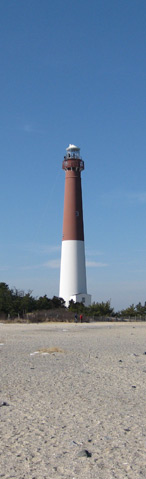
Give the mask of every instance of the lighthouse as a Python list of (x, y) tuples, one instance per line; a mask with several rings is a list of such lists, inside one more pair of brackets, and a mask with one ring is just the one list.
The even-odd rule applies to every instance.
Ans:
[(82, 302), (85, 306), (89, 306), (91, 303), (91, 295), (87, 294), (86, 277), (85, 258), (84, 233), (82, 199), (81, 178), (81, 173), (84, 169), (84, 162), (80, 155), (80, 148), (74, 145), (70, 144), (66, 151), (62, 165), (63, 170), (65, 170), (65, 186), (64, 205), (63, 230), (61, 256), (60, 281), (59, 297), (63, 298), (67, 307), (71, 299), (75, 302)]

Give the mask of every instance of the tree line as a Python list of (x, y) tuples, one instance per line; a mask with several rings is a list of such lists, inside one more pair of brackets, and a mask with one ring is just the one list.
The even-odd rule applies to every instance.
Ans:
[(18, 316), (18, 315), (23, 317), (23, 315), (37, 310), (44, 310), (53, 309), (57, 308), (64, 307), (65, 303), (64, 300), (55, 296), (51, 300), (45, 295), (35, 299), (32, 295), (32, 291), (28, 291), (26, 294), (24, 291), (18, 290), (16, 288), (10, 289), (6, 283), (0, 282), (0, 312), (10, 316), (11, 317)]
[[(55, 296), (51, 299), (46, 295), (34, 298), (31, 291), (26, 292), (15, 289), (17, 288), (10, 289), (6, 283), (2, 282), (0, 284), (0, 315), (4, 314), (6, 316), (11, 318), (19, 316), (22, 317), (28, 313), (36, 311), (40, 311), (54, 309), (65, 308), (65, 301), (61, 298)], [(97, 318), (104, 317), (116, 317), (114, 316), (123, 317), (141, 317), (146, 318), (146, 301), (143, 306), (140, 302), (136, 305), (132, 304), (129, 307), (118, 312), (114, 311), (109, 300), (105, 302), (93, 302), (91, 306), (85, 307), (83, 303), (75, 303), (72, 299), (69, 304), (68, 310), (75, 313), (80, 314), (82, 313), (84, 316)]]

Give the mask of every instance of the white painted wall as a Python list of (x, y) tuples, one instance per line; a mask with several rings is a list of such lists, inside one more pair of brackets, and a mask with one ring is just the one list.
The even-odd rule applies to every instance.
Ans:
[(67, 306), (71, 297), (78, 294), (86, 295), (87, 293), (86, 281), (85, 258), (84, 245), (84, 241), (71, 240), (67, 240), (62, 242), (61, 260), (60, 279), (60, 284), (59, 297), (61, 297), (66, 301)]
[(87, 306), (87, 307), (91, 305), (91, 295), (87, 294), (85, 294), (81, 293), (83, 294), (72, 295), (74, 296), (70, 297), (71, 300), (72, 298), (75, 303), (77, 302), (81, 302), (85, 305), (83, 306)]

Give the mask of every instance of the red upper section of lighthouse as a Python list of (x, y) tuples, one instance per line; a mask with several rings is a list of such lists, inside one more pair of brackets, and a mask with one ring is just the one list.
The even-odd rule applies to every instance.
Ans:
[(63, 230), (63, 241), (68, 240), (77, 240), (84, 241), (83, 213), (82, 206), (82, 200), (81, 177), (81, 172), (84, 168), (84, 163), (80, 156), (80, 149), (74, 145), (70, 145), (67, 149), (67, 153), (64, 159), (62, 167), (66, 172), (65, 181), (65, 188), (64, 207)]
[(65, 186), (64, 208), (63, 229), (63, 241), (68, 240), (77, 240), (84, 241), (83, 215), (82, 204), (82, 200), (81, 181), (80, 172), (72, 170), (70, 171), (66, 171)]

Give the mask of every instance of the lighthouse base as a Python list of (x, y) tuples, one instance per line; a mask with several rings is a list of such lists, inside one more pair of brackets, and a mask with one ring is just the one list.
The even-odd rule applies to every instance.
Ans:
[(76, 302), (80, 302), (84, 304), (84, 306), (88, 306), (87, 307), (91, 305), (91, 295), (82, 293), (83, 294), (77, 294), (70, 297), (70, 300), (73, 300), (76, 304)]

